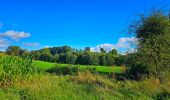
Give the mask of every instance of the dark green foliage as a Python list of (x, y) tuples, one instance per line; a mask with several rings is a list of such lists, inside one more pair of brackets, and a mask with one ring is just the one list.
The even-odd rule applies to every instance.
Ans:
[(115, 58), (112, 54), (108, 54), (105, 56), (106, 60), (106, 65), (109, 66), (113, 65), (115, 62)]
[(73, 52), (72, 48), (68, 46), (63, 46), (61, 47), (57, 47), (47, 48), (49, 49), (51, 54), (54, 55), (58, 54), (63, 53)]
[(47, 72), (52, 73), (59, 75), (76, 75), (79, 70), (78, 67), (74, 66), (69, 65), (71, 66), (58, 66), (57, 64), (57, 66), (51, 69), (47, 70)]
[(162, 92), (155, 96), (153, 98), (157, 100), (169, 100), (170, 96), (170, 93), (169, 93), (165, 91)]
[(139, 63), (135, 63), (130, 65), (130, 70), (128, 70), (127, 75), (128, 73), (128, 78), (132, 79), (139, 80), (144, 76), (148, 76), (149, 72), (147, 68), (148, 67), (143, 64)]
[(126, 61), (127, 61), (127, 57), (125, 55), (121, 55), (121, 56), (115, 58), (115, 65), (120, 66), (125, 65)]
[(31, 55), (33, 59), (39, 59), (39, 55), (42, 54), (38, 51), (31, 51), (30, 54)]
[(9, 55), (18, 56), (20, 53), (21, 48), (18, 46), (10, 46), (6, 49), (6, 53)]
[(18, 46), (9, 46), (6, 50), (6, 54), (14, 56), (19, 56), (23, 57), (24, 56), (28, 56), (29, 54), (29, 53), (26, 49), (22, 49)]
[(147, 65), (147, 70), (148, 70), (150, 74), (154, 74), (155, 75), (160, 79), (164, 71), (170, 70), (170, 31), (170, 21), (168, 17), (159, 11), (157, 11), (152, 13), (148, 16), (142, 16), (140, 23), (133, 29), (136, 31), (134, 31), (138, 39), (138, 52), (142, 53), (141, 54), (138, 60), (145, 65)]
[(103, 53), (106, 53), (106, 50), (103, 48), (102, 48), (99, 50)]
[(90, 52), (85, 52), (81, 54), (80, 54), (77, 59), (77, 63), (76, 61), (77, 64), (88, 65), (99, 65), (99, 60), (98, 56), (99, 58), (98, 53)]
[(29, 54), (29, 53), (26, 49), (22, 50), (24, 49), (20, 49), (19, 54), (19, 56), (24, 57), (24, 56), (28, 56)]
[(75, 64), (77, 57), (75, 54), (71, 53), (62, 53), (60, 54), (59, 55), (58, 62), (61, 63), (71, 64)]
[(45, 53), (43, 53), (39, 55), (38, 58), (40, 60), (44, 61), (53, 62), (54, 60), (54, 56), (50, 55), (52, 54)]
[(103, 66), (105, 66), (107, 62), (106, 63), (106, 59), (105, 54), (103, 54), (99, 56), (99, 64)]
[(90, 51), (90, 47), (86, 47), (85, 50), (85, 51), (89, 52)]
[(111, 49), (113, 50), (108, 52), (111, 53), (113, 55), (117, 56), (118, 55), (118, 51), (115, 49)]

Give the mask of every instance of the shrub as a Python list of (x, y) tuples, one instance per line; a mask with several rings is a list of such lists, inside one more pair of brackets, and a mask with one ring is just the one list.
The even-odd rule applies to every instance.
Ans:
[(139, 80), (143, 77), (146, 76), (148, 76), (149, 72), (147, 68), (148, 67), (143, 64), (139, 63), (134, 63), (134, 65), (133, 63), (128, 71), (127, 69), (127, 74), (128, 78), (132, 79)]
[(48, 70), (47, 71), (47, 72), (52, 73), (59, 75), (73, 75), (77, 74), (77, 73), (79, 70), (77, 66), (73, 66), (69, 65), (71, 66), (67, 65), (68, 66), (55, 65), (57, 66)]

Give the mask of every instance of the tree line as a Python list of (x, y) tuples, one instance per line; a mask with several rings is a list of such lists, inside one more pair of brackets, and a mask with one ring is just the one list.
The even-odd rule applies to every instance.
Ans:
[(122, 61), (120, 64), (118, 57), (121, 55), (118, 53), (116, 49), (111, 50), (113, 51), (108, 52), (103, 48), (100, 49), (101, 52), (91, 52), (89, 47), (86, 47), (84, 50), (80, 50), (72, 48), (68, 46), (54, 47), (49, 48), (45, 48), (38, 50), (34, 50), (29, 52), (27, 51), (28, 50), (22, 49), (18, 46), (9, 46), (6, 51), (6, 52), (8, 55), (19, 56), (31, 56), (33, 59), (38, 60), (50, 62), (62, 63), (67, 64), (73, 64), (90, 65), (94, 65), (111, 66), (116, 65), (116, 62), (119, 65), (123, 65)]

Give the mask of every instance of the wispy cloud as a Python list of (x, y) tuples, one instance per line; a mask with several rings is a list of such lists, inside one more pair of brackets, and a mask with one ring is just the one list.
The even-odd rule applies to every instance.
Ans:
[(134, 47), (137, 43), (137, 38), (133, 37), (121, 37), (123, 38), (119, 38), (118, 42), (115, 44), (111, 44), (107, 43), (105, 44), (100, 44), (95, 47), (93, 47), (92, 46), (91, 51), (96, 52), (100, 52), (100, 49), (103, 48), (107, 51), (107, 52), (112, 50), (113, 49), (117, 49), (117, 50), (121, 49), (125, 49), (130, 50), (134, 49)]
[(31, 35), (32, 34), (25, 32), (21, 32), (12, 30), (8, 30), (10, 31), (7, 31), (3, 33), (0, 34), (1, 37), (8, 37), (14, 40), (18, 40), (24, 38), (30, 37)]
[(36, 42), (35, 43), (27, 42), (26, 42), (21, 44), (25, 45), (23, 46), (34, 47), (41, 45), (40, 44)]

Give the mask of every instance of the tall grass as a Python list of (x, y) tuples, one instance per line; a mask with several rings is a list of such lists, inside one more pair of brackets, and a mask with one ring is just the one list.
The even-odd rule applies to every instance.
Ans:
[(107, 77), (85, 71), (86, 72), (80, 72), (75, 76), (65, 75), (67, 76), (59, 76), (51, 74), (39, 75), (35, 76), (28, 80), (23, 80), (16, 82), (17, 81), (14, 82), (12, 87), (6, 88), (4, 89), (0, 89), (0, 97), (3, 97), (4, 99), (29, 100), (123, 100), (168, 100), (170, 92), (167, 91), (169, 91), (169, 87), (167, 87), (170, 82), (166, 83), (160, 83), (157, 79), (153, 77), (149, 78), (146, 78), (140, 81), (133, 81), (129, 80), (123, 81), (118, 81), (114, 79), (111, 79)]
[[(65, 66), (69, 68), (59, 66), (54, 69), (54, 72), (59, 74), (53, 74), (45, 73), (32, 75), (36, 73), (36, 69), (35, 69), (31, 59), (15, 57), (7, 56), (3, 57), (0, 57), (0, 94), (0, 99), (5, 100), (154, 100), (168, 100), (170, 97), (170, 76), (169, 72), (162, 82), (156, 78), (152, 76), (143, 79), (139, 81), (129, 80), (119, 81), (112, 77), (113, 78), (97, 73), (91, 73), (91, 71), (84, 70), (82, 71), (73, 68), (69, 66)], [(66, 73), (68, 75), (63, 75)]]

